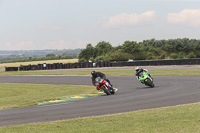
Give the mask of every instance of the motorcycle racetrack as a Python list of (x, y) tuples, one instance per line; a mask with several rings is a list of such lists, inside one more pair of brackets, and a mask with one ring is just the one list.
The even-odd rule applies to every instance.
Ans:
[[(200, 102), (200, 81), (200, 75), (194, 76), (153, 76), (155, 85), (154, 89), (143, 85), (134, 77), (122, 76), (108, 77), (113, 85), (120, 90), (116, 94), (108, 96), (107, 95), (103, 95), (92, 97), (71, 101), (52, 103), (34, 106), (19, 108), (0, 110), (0, 126), (16, 125), (40, 122), (52, 121), (68, 119), (83, 117), (104, 115), (120, 113), (133, 111), (154, 108), (164, 107), (191, 103)], [(91, 76), (0, 76), (0, 81), (3, 83), (20, 83), (43, 84), (59, 84), (82, 85), (91, 85)]]

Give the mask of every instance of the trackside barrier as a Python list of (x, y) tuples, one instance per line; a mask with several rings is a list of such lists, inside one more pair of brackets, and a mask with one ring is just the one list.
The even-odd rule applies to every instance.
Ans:
[(200, 58), (195, 58), (191, 59), (185, 59), (167, 60), (144, 60), (126, 61), (120, 61), (116, 62), (106, 61), (86, 62), (67, 63), (65, 64), (61, 63), (45, 64), (47, 63), (35, 65), (31, 65), (16, 67), (6, 67), (5, 70), (8, 71), (21, 71), (38, 70), (47, 70), (60, 69), (64, 69), (81, 68), (88, 68), (105, 67), (115, 67), (132, 66), (151, 66), (168, 65), (196, 65), (200, 64)]
[(19, 68), (17, 67), (7, 67), (6, 66), (5, 71), (18, 71)]

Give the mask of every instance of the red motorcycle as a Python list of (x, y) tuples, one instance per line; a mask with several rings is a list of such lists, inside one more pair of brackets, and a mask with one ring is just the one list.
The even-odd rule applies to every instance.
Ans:
[(99, 88), (105, 93), (108, 95), (114, 94), (115, 92), (113, 88), (112, 86), (111, 88), (111, 86), (106, 80), (99, 77), (98, 76), (95, 80), (95, 85)]

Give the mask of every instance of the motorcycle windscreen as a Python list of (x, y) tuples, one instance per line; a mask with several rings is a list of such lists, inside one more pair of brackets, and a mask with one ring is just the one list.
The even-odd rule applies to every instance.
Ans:
[(99, 77), (98, 76), (95, 80), (95, 85), (99, 85), (102, 81), (103, 80)]

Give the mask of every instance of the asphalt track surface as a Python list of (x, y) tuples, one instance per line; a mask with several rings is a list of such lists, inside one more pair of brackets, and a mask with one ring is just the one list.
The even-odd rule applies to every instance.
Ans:
[[(92, 116), (96, 116), (126, 112), (147, 109), (163, 107), (191, 103), (200, 102), (200, 74), (195, 76), (154, 76), (155, 88), (150, 88), (145, 86), (138, 82), (138, 80), (134, 77), (108, 77), (114, 86), (120, 90), (116, 94), (108, 96), (104, 95), (93, 97), (72, 101), (40, 105), (28, 107), (0, 110), (0, 127), (5, 126), (12, 125), (16, 125), (41, 122), (52, 121), (84, 117)], [(91, 85), (91, 77), (87, 76), (82, 77), (80, 76), (0, 76), (0, 81), (3, 83), (22, 83), (45, 84), (63, 84), (86, 85)]]

